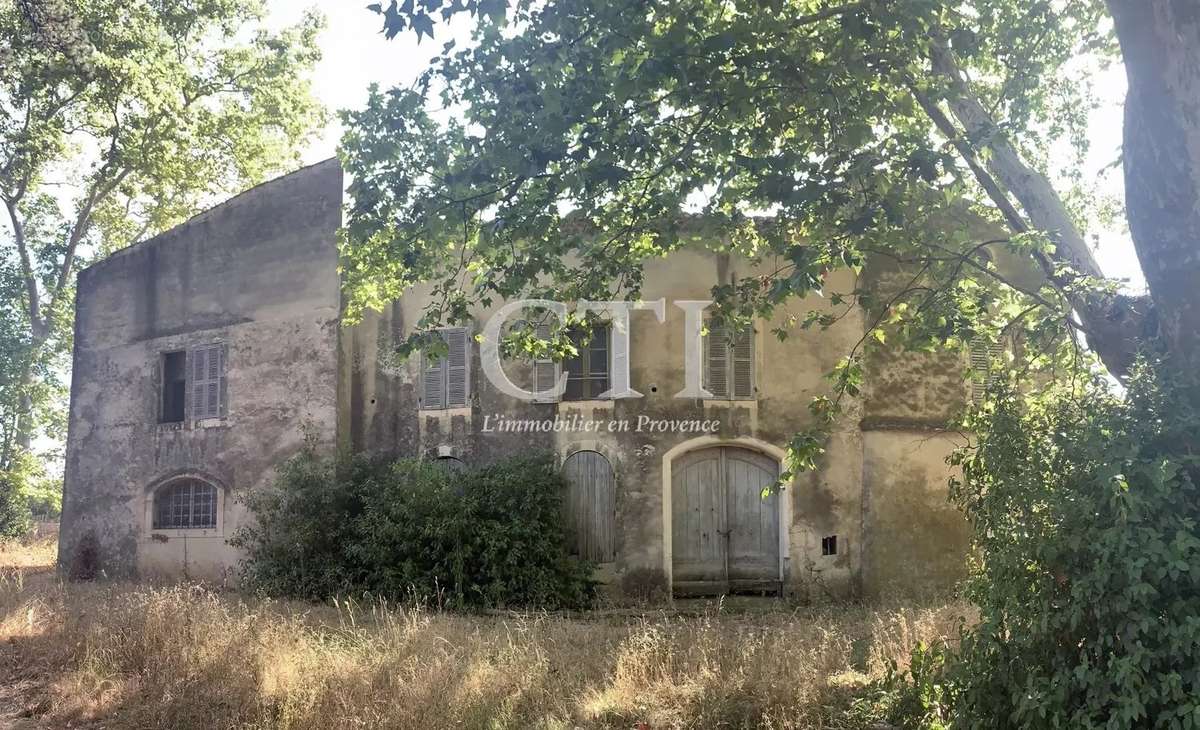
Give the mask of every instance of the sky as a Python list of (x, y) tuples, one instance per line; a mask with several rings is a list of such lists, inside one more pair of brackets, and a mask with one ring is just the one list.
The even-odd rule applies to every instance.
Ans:
[[(356, 109), (364, 105), (370, 83), (378, 83), (383, 88), (410, 84), (447, 41), (455, 38), (461, 47), (469, 37), (470, 20), (461, 16), (449, 26), (442, 24), (435, 25), (435, 37), (418, 43), (412, 33), (403, 33), (389, 42), (380, 34), (381, 18), (366, 9), (368, 0), (268, 0), (270, 26), (277, 28), (297, 23), (307, 8), (315, 8), (325, 16), (326, 28), (319, 39), (323, 55), (313, 78), (315, 95), (331, 110)], [(1125, 84), (1124, 70), (1116, 64), (1097, 77), (1100, 107), (1089, 115), (1090, 152), (1084, 166), (1084, 180), (1094, 180), (1102, 192), (1120, 197), (1122, 190), (1121, 170), (1109, 167), (1119, 157)], [(1096, 256), (1106, 275), (1128, 280), (1131, 291), (1144, 291), (1144, 281), (1127, 231), (1122, 226), (1108, 229), (1094, 222), (1088, 229), (1097, 238)], [(305, 163), (313, 163), (334, 156), (343, 129), (336, 117), (303, 154)], [(1067, 165), (1065, 150), (1061, 162)]]

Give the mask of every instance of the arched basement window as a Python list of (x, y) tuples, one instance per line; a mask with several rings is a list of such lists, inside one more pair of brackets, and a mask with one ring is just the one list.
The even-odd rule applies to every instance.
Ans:
[(158, 489), (154, 496), (153, 529), (215, 529), (217, 525), (217, 490), (213, 485), (194, 479), (185, 479), (172, 482)]
[(568, 485), (565, 506), (567, 528), (573, 551), (584, 559), (596, 562), (610, 562), (615, 560), (616, 544), (615, 517), (615, 480), (613, 470), (607, 458), (596, 451), (579, 451), (570, 455), (564, 462), (563, 473)]
[(452, 474), (467, 470), (467, 464), (462, 460), (453, 456), (440, 456), (434, 462), (438, 467), (443, 469)]

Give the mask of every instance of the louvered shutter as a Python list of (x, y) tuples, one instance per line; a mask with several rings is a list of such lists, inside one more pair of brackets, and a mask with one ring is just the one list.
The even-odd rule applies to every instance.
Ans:
[(446, 378), (447, 357), (432, 358), (423, 351), (422, 356), (421, 391), (421, 409), (440, 409), (445, 408)]
[(587, 367), (588, 387), (584, 396), (594, 398), (609, 390), (611, 377), (610, 372), (610, 348), (612, 339), (611, 328), (607, 325), (593, 327), (591, 342), (588, 347)]
[(970, 366), (972, 373), (972, 390), (971, 397), (977, 403), (982, 402), (986, 395), (987, 388), (991, 385), (993, 378), (991, 371), (991, 365), (1001, 357), (1004, 349), (1002, 343), (990, 343), (981, 338), (973, 338), (970, 343)]
[(754, 399), (754, 332), (752, 328), (738, 334), (734, 345), (731, 349), (732, 391), (731, 397), (735, 399)]
[(712, 322), (708, 323), (708, 332), (705, 342), (705, 355), (706, 359), (705, 376), (705, 387), (715, 398), (727, 398), (729, 394), (728, 381), (728, 368), (729, 356), (724, 326)]
[(193, 348), (191, 355), (191, 380), (188, 385), (191, 411), (190, 418), (194, 420), (217, 418), (222, 415), (222, 384), (224, 369), (223, 347), (218, 345)]
[[(533, 367), (533, 389), (536, 394), (552, 390), (556, 385), (558, 378), (558, 364), (552, 359), (547, 358), (535, 360)], [(538, 339), (548, 340), (550, 336), (550, 325), (540, 325), (535, 328)], [(541, 401), (553, 400), (550, 396), (537, 398)]]
[(459, 407), (468, 405), (469, 389), (469, 372), (470, 354), (467, 330), (464, 328), (444, 329), (441, 335), (448, 345), (448, 354), (446, 358), (446, 407)]

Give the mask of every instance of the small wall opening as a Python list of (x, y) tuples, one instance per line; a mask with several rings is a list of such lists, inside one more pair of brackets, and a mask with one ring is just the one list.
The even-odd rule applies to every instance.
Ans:
[(838, 535), (831, 535), (822, 538), (821, 545), (823, 556), (833, 556), (838, 554)]
[(162, 385), (160, 423), (177, 423), (185, 421), (186, 361), (186, 353), (182, 351), (163, 353), (162, 360)]

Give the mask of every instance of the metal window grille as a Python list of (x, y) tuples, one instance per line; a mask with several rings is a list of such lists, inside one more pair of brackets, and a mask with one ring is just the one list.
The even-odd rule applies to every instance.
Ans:
[(214, 529), (217, 524), (217, 492), (215, 487), (204, 482), (189, 479), (172, 483), (159, 489), (154, 498), (154, 510), (153, 529)]

